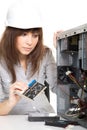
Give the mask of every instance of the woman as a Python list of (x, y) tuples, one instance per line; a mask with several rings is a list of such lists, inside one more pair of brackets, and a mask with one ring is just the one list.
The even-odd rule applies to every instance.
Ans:
[(0, 115), (13, 114), (28, 114), (30, 110), (31, 111), (32, 111), (32, 107), (30, 104), (30, 102), (16, 94), (15, 95), (15, 90), (24, 91), (28, 88), (28, 82), (31, 82), (33, 78), (34, 79), (42, 84), (44, 84), (45, 79), (49, 84), (50, 88), (52, 91), (56, 91), (57, 81), (56, 66), (51, 50), (43, 45), (43, 33), (41, 21), (37, 11), (33, 8), (26, 6), (22, 2), (20, 3), (15, 4), (9, 8), (6, 19), (6, 28), (3, 34), (0, 45)]

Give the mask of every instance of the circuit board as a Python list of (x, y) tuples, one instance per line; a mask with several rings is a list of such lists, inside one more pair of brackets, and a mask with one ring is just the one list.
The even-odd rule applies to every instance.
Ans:
[(32, 80), (28, 85), (28, 89), (24, 91), (22, 91), (16, 90), (15, 93), (16, 94), (22, 97), (28, 98), (32, 100), (39, 94), (47, 88), (46, 85), (44, 85), (40, 83), (35, 80)]
[(24, 92), (23, 95), (31, 99), (33, 99), (42, 91), (46, 89), (46, 88), (47, 87), (42, 84), (38, 82), (36, 82)]

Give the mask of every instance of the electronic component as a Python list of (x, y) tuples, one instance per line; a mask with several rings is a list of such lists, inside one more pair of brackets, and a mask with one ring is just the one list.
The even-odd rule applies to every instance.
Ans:
[(35, 80), (31, 80), (33, 81), (29, 83), (28, 86), (29, 86), (27, 90), (23, 92), (21, 92), (18, 90), (16, 90), (15, 94), (17, 94), (21, 96), (26, 97), (33, 100), (38, 94), (46, 89), (46, 86), (40, 83)]
[(28, 116), (28, 121), (33, 121), (37, 122), (38, 121), (58, 121), (60, 117), (58, 116)]
[(54, 120), (56, 121), (51, 120), (49, 121), (45, 121), (45, 125), (48, 125), (58, 127), (63, 127), (64, 128), (68, 126), (69, 125), (79, 125), (78, 122), (74, 121), (61, 120), (56, 120), (58, 121)]

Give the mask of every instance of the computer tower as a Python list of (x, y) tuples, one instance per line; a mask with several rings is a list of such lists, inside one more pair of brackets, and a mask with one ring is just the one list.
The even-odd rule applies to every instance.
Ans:
[[(87, 24), (85, 24), (80, 26), (79, 26), (65, 31), (60, 34), (57, 38), (57, 77), (58, 81), (57, 100), (57, 110), (58, 114), (62, 115), (68, 119), (71, 119), (71, 116), (69, 117), (66, 116), (66, 111), (73, 106), (73, 103), (75, 106), (75, 101), (78, 101), (78, 99), (81, 99), (82, 103), (86, 104), (84, 110), (81, 111), (84, 112), (86, 116), (85, 117), (85, 122), (83, 118), (82, 119), (83, 122), (80, 121), (80, 124), (81, 122), (83, 126), (84, 122), (87, 129), (87, 126), (87, 89)], [(74, 120), (78, 120), (77, 118), (73, 118)], [(81, 93), (78, 92), (81, 90)]]

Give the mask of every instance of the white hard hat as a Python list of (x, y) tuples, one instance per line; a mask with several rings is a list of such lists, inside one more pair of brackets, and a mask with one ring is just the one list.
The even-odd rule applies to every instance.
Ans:
[(42, 23), (40, 13), (38, 9), (39, 8), (37, 8), (34, 6), (30, 4), (29, 6), (29, 3), (25, 3), (25, 4), (21, 2), (22, 3), (17, 3), (11, 6), (10, 7), (8, 10), (7, 14), (6, 19), (5, 25), (8, 26), (17, 28), (24, 29), (35, 28), (42, 27)]

